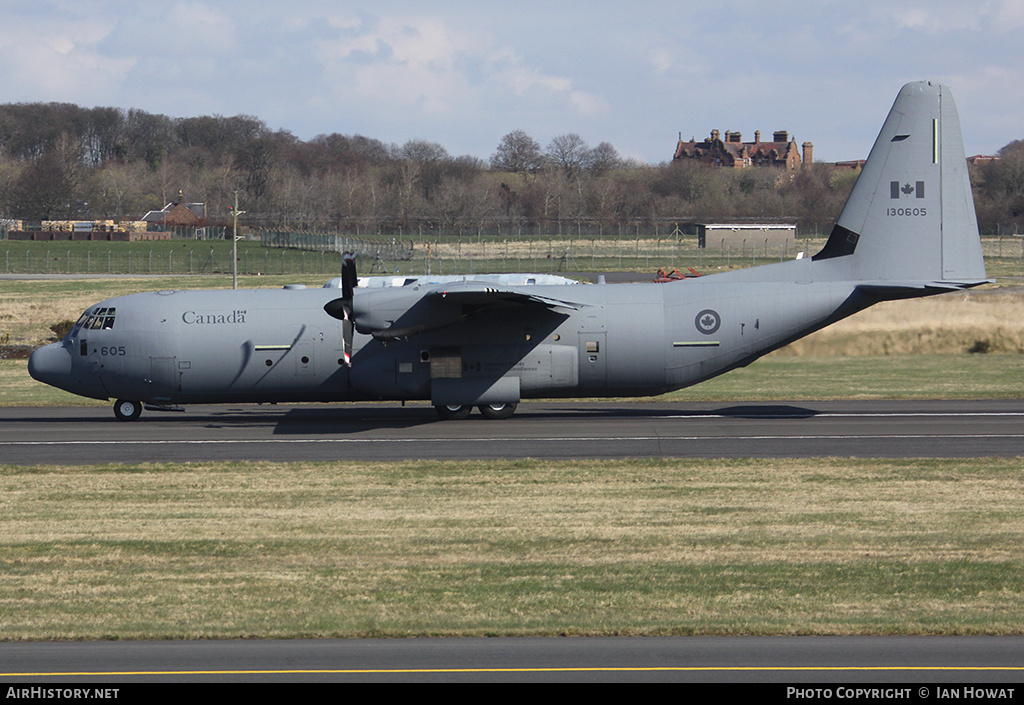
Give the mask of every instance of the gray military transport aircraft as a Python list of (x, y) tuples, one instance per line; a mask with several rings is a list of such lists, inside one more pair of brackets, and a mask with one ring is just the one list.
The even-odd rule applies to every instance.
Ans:
[(692, 385), (738, 367), (880, 301), (924, 296), (972, 287), (987, 282), (958, 116), (948, 87), (920, 81), (902, 87), (854, 188), (823, 250), (810, 257), (669, 283), (556, 285), (531, 277), (470, 276), (456, 280), (411, 279), (403, 286), (357, 287), (353, 260), (345, 261), (341, 280), (319, 289), (163, 291), (113, 298), (88, 308), (64, 340), (38, 349), (29, 360), (29, 373), (37, 380), (88, 398), (115, 399), (114, 412), (119, 420), (136, 420), (144, 407), (166, 411), (188, 403), (325, 402), (371, 400), (429, 400), (443, 419), (465, 418), (475, 405), (486, 418), (508, 418), (523, 397), (654, 395)]

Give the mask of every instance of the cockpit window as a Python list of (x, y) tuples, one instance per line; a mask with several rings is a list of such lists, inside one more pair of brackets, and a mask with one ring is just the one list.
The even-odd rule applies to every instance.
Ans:
[(72, 332), (72, 335), (80, 330), (108, 330), (113, 328), (115, 319), (116, 307), (101, 307), (90, 312), (88, 311), (82, 315), (76, 324)]

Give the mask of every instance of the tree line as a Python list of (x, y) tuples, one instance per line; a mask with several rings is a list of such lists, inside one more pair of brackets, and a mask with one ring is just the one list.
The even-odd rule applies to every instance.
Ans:
[[(539, 226), (555, 222), (580, 221), (609, 226), (680, 218), (710, 222), (737, 219), (784, 219), (797, 221), (804, 233), (827, 233), (854, 183), (857, 173), (817, 163), (794, 173), (771, 169), (724, 170), (687, 162), (645, 164), (623, 159), (607, 141), (592, 147), (576, 133), (560, 134), (544, 146), (520, 129), (502, 137), (488, 161), (472, 156), (453, 156), (440, 144), (416, 138), (398, 146), (360, 135), (324, 134), (305, 141), (248, 115), (175, 118), (134, 109), (87, 108), (61, 103), (0, 104), (0, 216), (27, 220), (62, 219), (133, 219), (175, 200), (180, 189), (188, 202), (205, 202), (211, 219), (225, 219), (238, 191), (249, 224), (263, 227), (372, 232), (419, 227), (475, 227), (486, 224)], [(971, 170), (982, 231), (1024, 231), (1024, 141), (1016, 141), (1000, 149), (999, 160)]]

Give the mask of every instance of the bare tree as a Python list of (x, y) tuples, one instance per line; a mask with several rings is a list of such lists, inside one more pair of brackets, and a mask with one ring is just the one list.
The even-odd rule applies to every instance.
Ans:
[(11, 200), (12, 214), (16, 217), (35, 220), (49, 220), (70, 215), (73, 196), (72, 184), (65, 170), (65, 165), (57, 151), (50, 151), (27, 166), (21, 173), (13, 186)]
[(609, 142), (602, 142), (591, 151), (589, 168), (594, 175), (600, 176), (610, 171), (620, 167), (621, 160), (617, 151)]
[(1024, 140), (1017, 140), (1006, 145), (998, 151), (999, 158), (991, 162), (980, 170), (982, 178), (982, 186), (976, 196), (984, 197), (986, 207), (981, 210), (987, 219), (996, 221), (993, 225), (999, 224), (1006, 225), (1012, 224), (1018, 228), (1024, 225)]
[(496, 152), (490, 158), (491, 169), (516, 173), (534, 173), (540, 169), (543, 163), (543, 158), (539, 143), (522, 130), (516, 130), (505, 135), (499, 144)]
[(552, 164), (563, 172), (569, 180), (576, 180), (592, 163), (593, 153), (585, 141), (577, 133), (570, 133), (555, 137), (547, 147), (546, 155)]

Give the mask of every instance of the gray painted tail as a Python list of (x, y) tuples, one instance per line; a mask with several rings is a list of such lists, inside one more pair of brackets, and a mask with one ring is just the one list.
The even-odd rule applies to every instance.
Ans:
[(949, 87), (920, 81), (903, 86), (877, 138), (866, 163), (824, 249), (812, 258), (817, 261), (828, 260), (834, 276), (858, 281), (915, 285), (935, 284), (943, 288), (971, 286), (987, 281), (958, 115)]

